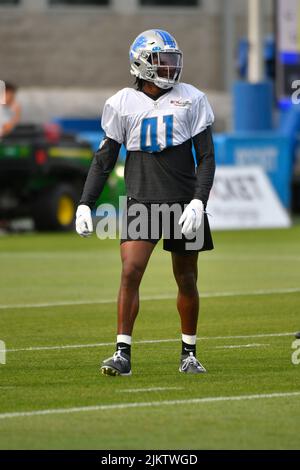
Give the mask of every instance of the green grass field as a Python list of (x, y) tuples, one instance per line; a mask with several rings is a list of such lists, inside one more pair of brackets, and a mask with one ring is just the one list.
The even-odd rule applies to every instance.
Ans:
[(222, 232), (214, 233), (215, 251), (199, 255), (199, 288), (202, 293), (201, 310), (198, 332), (198, 356), (209, 372), (205, 375), (186, 376), (179, 373), (180, 337), (179, 318), (175, 304), (176, 289), (171, 270), (170, 255), (157, 246), (143, 281), (141, 290), (142, 302), (135, 330), (133, 352), (133, 375), (129, 377), (105, 377), (99, 374), (99, 362), (114, 351), (116, 316), (115, 300), (118, 288), (120, 269), (118, 241), (100, 241), (95, 236), (87, 241), (74, 235), (13, 235), (0, 238), (1, 285), (0, 316), (0, 339), (6, 342), (7, 364), (0, 366), (0, 449), (296, 449), (300, 448), (299, 424), (300, 420), (300, 367), (291, 363), (293, 332), (300, 330), (300, 225), (290, 230)]

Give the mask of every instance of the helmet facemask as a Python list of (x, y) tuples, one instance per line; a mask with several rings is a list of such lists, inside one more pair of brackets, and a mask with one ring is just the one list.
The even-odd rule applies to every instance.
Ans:
[(182, 54), (180, 51), (172, 52), (174, 51), (153, 52), (144, 50), (134, 58), (134, 60), (131, 65), (131, 74), (139, 78), (153, 83), (160, 88), (165, 89), (169, 89), (178, 83), (180, 79), (182, 70)]
[(169, 88), (173, 86), (178, 83), (181, 75), (182, 67), (182, 52), (152, 52), (150, 57), (152, 65), (154, 72), (154, 84), (161, 88)]

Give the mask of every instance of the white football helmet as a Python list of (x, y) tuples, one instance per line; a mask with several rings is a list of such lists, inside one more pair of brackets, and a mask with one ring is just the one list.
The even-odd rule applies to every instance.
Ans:
[(164, 30), (152, 29), (144, 32), (137, 36), (130, 48), (129, 52), (130, 64), (130, 70), (131, 74), (140, 79), (152, 82), (161, 89), (168, 89), (177, 84), (180, 80), (182, 69), (182, 54), (174, 37)]

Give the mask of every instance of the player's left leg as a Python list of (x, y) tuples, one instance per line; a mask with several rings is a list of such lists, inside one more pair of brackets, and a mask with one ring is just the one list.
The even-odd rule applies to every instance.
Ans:
[(198, 269), (197, 263), (198, 259), (198, 252), (189, 255), (185, 254), (172, 253), (172, 262), (174, 275), (178, 288), (177, 307), (181, 320), (182, 333), (191, 336), (196, 335), (199, 309), (199, 296), (197, 287)]
[(190, 373), (198, 373), (207, 372), (196, 358), (196, 342), (197, 326), (199, 310), (199, 295), (197, 285), (198, 269), (197, 265), (198, 257), (198, 252), (186, 254), (174, 253), (173, 251), (172, 255), (173, 273), (178, 286), (177, 307), (181, 319), (182, 339), (182, 350), (180, 371)]

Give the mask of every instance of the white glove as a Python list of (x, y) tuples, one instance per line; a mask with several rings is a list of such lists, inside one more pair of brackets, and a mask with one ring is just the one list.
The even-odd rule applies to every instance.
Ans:
[(76, 231), (79, 235), (83, 237), (87, 237), (91, 235), (93, 231), (93, 225), (91, 213), (91, 209), (86, 205), (79, 205), (76, 212)]
[(193, 199), (187, 206), (184, 211), (179, 220), (179, 225), (183, 224), (182, 230), (182, 234), (186, 236), (190, 235), (198, 230), (201, 225), (204, 208), (202, 201), (198, 199)]

